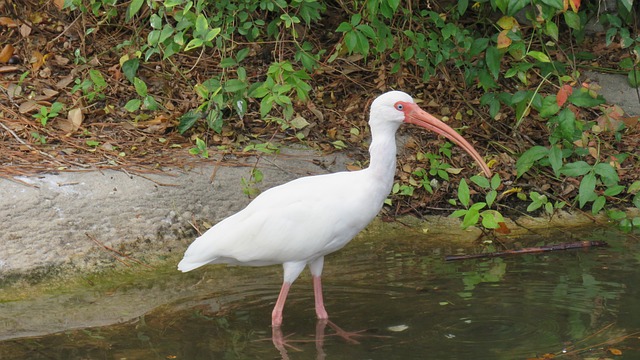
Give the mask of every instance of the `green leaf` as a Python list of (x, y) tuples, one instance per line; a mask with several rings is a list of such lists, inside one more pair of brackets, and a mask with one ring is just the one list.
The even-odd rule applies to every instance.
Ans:
[(221, 32), (221, 28), (220, 27), (209, 30), (206, 35), (207, 36), (204, 36), (203, 40), (207, 41), (211, 41)]
[(106, 88), (107, 84), (104, 78), (99, 70), (91, 69), (93, 70), (89, 70), (89, 74), (90, 78), (94, 85), (94, 90), (102, 89)]
[(541, 146), (533, 146), (520, 156), (516, 163), (517, 177), (521, 176), (531, 168), (535, 162), (539, 160), (548, 155), (549, 150), (545, 147)]
[(580, 30), (581, 28), (581, 22), (580, 18), (578, 14), (573, 12), (574, 11), (567, 11), (565, 12), (564, 13), (564, 19), (567, 25), (571, 28), (575, 30)]
[(619, 221), (626, 218), (627, 214), (623, 211), (615, 210), (610, 210), (612, 211), (607, 211), (607, 216), (611, 219), (617, 221)]
[(165, 24), (165, 25), (162, 30), (158, 39), (158, 41), (159, 43), (163, 43), (168, 39), (174, 34), (174, 28), (169, 24)]
[(125, 76), (132, 84), (134, 80), (134, 78), (139, 67), (139, 62), (140, 64), (139, 58), (135, 58), (125, 61), (122, 65), (122, 69)]
[(543, 98), (541, 107), (539, 110), (539, 115), (543, 118), (548, 118), (558, 113), (560, 109), (557, 103), (556, 95), (550, 95)]
[(154, 13), (150, 16), (150, 24), (153, 29), (160, 29), (162, 26), (162, 19), (158, 14)]
[(493, 46), (489, 46), (486, 50), (485, 55), (485, 60), (488, 68), (490, 72), (493, 77), (493, 79), (497, 79), (500, 71), (500, 63), (501, 55), (497, 47)]
[(632, 203), (637, 207), (635, 208), (639, 208), (640, 210), (640, 192), (634, 196)]
[(616, 196), (623, 192), (624, 188), (624, 186), (622, 185), (614, 185), (616, 186), (609, 187), (604, 191), (604, 195), (607, 196), (611, 197)]
[(471, 181), (480, 187), (484, 189), (488, 188), (490, 187), (490, 183), (488, 179), (483, 176), (475, 175), (470, 178)]
[(456, 218), (464, 216), (469, 211), (466, 209), (460, 209), (453, 212), (453, 213), (449, 215), (449, 217)]
[(57, 116), (58, 116), (59, 112), (63, 109), (64, 105), (63, 103), (56, 101), (51, 106), (48, 117), (53, 118)]
[(478, 223), (480, 215), (479, 214), (478, 210), (472, 210), (470, 209), (465, 215), (462, 222), (462, 227), (465, 229), (469, 227)]
[(567, 100), (574, 105), (581, 107), (593, 107), (605, 103), (605, 99), (601, 96), (595, 98), (590, 95), (588, 91), (584, 89), (580, 89), (580, 91), (575, 91), (569, 96)]
[(89, 139), (85, 141), (88, 146), (95, 147), (96, 147), (100, 145), (100, 142), (95, 140), (91, 140)]
[(231, 93), (237, 93), (237, 92), (245, 90), (247, 88), (247, 84), (244, 82), (237, 79), (231, 79), (226, 82), (225, 81), (224, 87), (225, 91)]
[(139, 78), (135, 77), (133, 82), (136, 92), (140, 97), (144, 97), (147, 96), (147, 87), (146, 83)]
[(588, 202), (592, 201), (596, 199), (595, 187), (596, 183), (596, 176), (592, 173), (587, 173), (583, 178), (580, 184), (578, 197), (579, 203), (579, 207), (582, 208)]
[(619, 178), (617, 172), (614, 167), (607, 163), (599, 163), (594, 166), (594, 172), (601, 177), (606, 187), (617, 185)]
[(492, 212), (488, 211), (484, 211), (482, 214), (482, 226), (486, 228), (487, 229), (495, 229), (499, 227), (500, 226), (497, 220)]
[(466, 11), (468, 7), (468, 0), (461, 0), (457, 2), (457, 7), (458, 13), (459, 15), (463, 15)]
[(473, 42), (469, 51), (469, 55), (473, 56), (477, 56), (478, 55), (486, 49), (489, 43), (489, 38), (475, 38)]
[(541, 0), (541, 2), (552, 7), (556, 9), (561, 10), (564, 8), (563, 5), (563, 1), (561, 0)]
[(544, 53), (537, 51), (530, 51), (526, 54), (529, 56), (541, 62), (548, 63), (550, 62), (549, 56)]
[(491, 207), (497, 197), (497, 192), (496, 190), (492, 190), (488, 192), (486, 196), (486, 200), (487, 206)]
[(559, 146), (555, 145), (550, 148), (549, 155), (549, 161), (552, 168), (556, 176), (559, 176), (560, 172), (560, 170), (563, 164), (562, 157), (562, 151)]
[(137, 14), (142, 6), (144, 2), (144, 0), (132, 0), (127, 8), (126, 13), (126, 17), (125, 17), (127, 21), (131, 20), (131, 18)]
[(149, 95), (148, 95), (143, 98), (143, 105), (145, 109), (150, 110), (157, 110), (159, 107), (159, 105), (153, 96)]
[(193, 38), (185, 47), (185, 52), (191, 50), (195, 48), (201, 47), (203, 44), (204, 43), (202, 39), (198, 38)]
[(194, 36), (203, 35), (208, 31), (209, 25), (206, 17), (202, 13), (197, 16), (195, 26)]
[(636, 180), (628, 187), (627, 192), (631, 194), (636, 193), (640, 191), (640, 180)]
[(202, 118), (202, 113), (198, 111), (191, 110), (180, 117), (179, 121), (178, 130), (180, 134), (184, 133), (192, 127), (193, 127), (198, 120)]
[(559, 30), (556, 24), (552, 21), (547, 21), (545, 25), (545, 33), (553, 39), (553, 40), (558, 41), (559, 37)]
[(459, 184), (458, 191), (458, 198), (463, 206), (466, 208), (470, 207), (469, 206), (470, 198), (470, 194), (468, 186), (465, 180), (466, 179), (461, 179)]
[(598, 196), (592, 205), (592, 212), (594, 215), (598, 213), (603, 209), (606, 202), (606, 198), (603, 196)]
[[(485, 210), (480, 214), (484, 217), (488, 216), (492, 217), (495, 222), (495, 227), (490, 227), (493, 228), (497, 228), (501, 225), (499, 224), (505, 222), (503, 215), (499, 212), (495, 210)], [(484, 225), (484, 220), (483, 222), (483, 227)]]
[(593, 168), (589, 164), (584, 161), (576, 161), (578, 162), (568, 163), (561, 168), (560, 173), (570, 177), (578, 177), (587, 174)]
[(130, 99), (125, 105), (125, 109), (130, 112), (134, 112), (140, 109), (141, 103), (142, 103), (140, 99)]
[(223, 113), (216, 109), (212, 109), (214, 110), (209, 111), (206, 117), (207, 123), (209, 127), (217, 133), (221, 133), (223, 125)]
[(366, 36), (369, 38), (374, 39), (377, 37), (375, 32), (371, 26), (365, 24), (361, 24), (356, 27), (356, 28)]
[(501, 181), (498, 173), (496, 173), (491, 179), (491, 185), (490, 183), (491, 189), (492, 189), (496, 190), (500, 185)]
[(628, 13), (631, 13), (634, 0), (619, 0), (619, 4), (620, 3), (624, 6)]
[(640, 69), (632, 69), (628, 74), (628, 80), (631, 87), (638, 88), (640, 85)]
[(337, 28), (335, 31), (337, 32), (341, 32), (343, 33), (352, 31), (353, 27), (352, 25), (346, 22), (342, 22)]

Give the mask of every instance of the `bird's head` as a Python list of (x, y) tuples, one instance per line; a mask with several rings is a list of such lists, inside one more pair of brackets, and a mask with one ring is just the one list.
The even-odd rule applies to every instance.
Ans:
[(413, 124), (427, 129), (445, 137), (464, 149), (468, 153), (473, 157), (480, 166), (487, 177), (491, 177), (491, 171), (483, 159), (470, 143), (453, 129), (440, 120), (420, 108), (414, 101), (410, 95), (400, 91), (390, 91), (377, 97), (372, 103), (369, 122), (372, 129), (390, 126), (394, 132), (403, 123)]

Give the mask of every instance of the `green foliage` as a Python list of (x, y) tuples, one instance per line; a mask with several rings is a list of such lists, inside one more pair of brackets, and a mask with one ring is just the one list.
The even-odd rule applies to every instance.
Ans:
[(199, 138), (195, 139), (196, 146), (190, 149), (189, 148), (189, 153), (193, 155), (198, 155), (203, 158), (208, 158), (209, 156), (207, 144), (206, 145), (205, 141)]
[[(312, 77), (347, 57), (373, 65), (399, 77), (410, 72), (427, 80), (440, 73), (459, 78), (469, 89), (482, 91), (480, 105), (486, 108), (491, 118), (505, 122), (516, 132), (532, 117), (545, 125), (549, 136), (523, 152), (516, 163), (517, 178), (534, 171), (549, 171), (559, 180), (571, 178), (579, 181), (577, 197), (570, 202), (582, 208), (589, 206), (594, 214), (621, 199), (630, 199), (640, 208), (637, 190), (621, 185), (614, 163), (601, 157), (597, 144), (605, 142), (595, 129), (599, 126), (584, 115), (604, 112), (604, 99), (589, 85), (582, 86), (576, 60), (585, 55), (567, 51), (565, 39), (579, 44), (584, 38), (586, 21), (598, 14), (594, 6), (574, 1), (550, 0), (490, 0), (449, 2), (448, 8), (427, 7), (416, 1), (401, 4), (400, 0), (377, 0), (330, 2), (318, 0), (173, 0), (154, 1), (132, 0), (120, 7), (115, 0), (65, 0), (65, 7), (92, 14), (105, 22), (126, 21), (137, 35), (117, 49), (127, 49), (121, 60), (122, 72), (136, 94), (126, 103), (125, 109), (131, 112), (161, 108), (138, 73), (145, 62), (158, 62), (192, 84), (199, 103), (179, 117), (179, 133), (204, 129), (220, 133), (230, 117), (242, 118), (248, 113), (259, 113), (264, 120), (276, 122), (283, 129), (299, 130), (308, 124), (296, 107), (310, 99)], [(621, 59), (619, 67), (628, 73), (629, 82), (636, 87), (640, 82), (640, 38), (633, 36), (634, 0), (620, 0), (618, 14), (604, 14), (599, 18), (607, 27), (606, 42), (629, 50), (629, 56)], [(458, 201), (466, 208), (458, 214), (466, 227), (482, 222), (493, 228), (501, 216), (496, 210), (500, 178), (471, 177), (471, 181), (486, 194), (484, 201), (473, 203), (466, 182), (460, 182)], [(417, 188), (432, 193), (438, 184), (461, 170), (449, 165), (450, 150), (436, 154), (418, 154), (419, 160), (428, 160), (429, 166), (412, 170), (407, 184), (395, 184), (392, 192), (397, 195), (412, 196)], [(77, 79), (71, 92), (81, 91), (88, 103), (105, 99), (104, 92), (108, 85), (100, 72), (91, 69), (82, 79)], [(179, 54), (198, 60), (205, 55), (218, 60), (205, 78), (189, 77), (188, 70), (178, 68), (172, 60)], [(328, 32), (339, 34), (340, 42), (330, 47), (308, 40), (303, 32), (313, 31), (318, 21), (327, 16), (337, 16)], [(518, 194), (531, 201), (528, 211), (542, 209), (550, 215), (564, 204), (533, 191)], [(196, 138), (195, 154), (205, 156), (206, 143)], [(49, 109), (34, 116), (44, 124), (53, 116)], [(251, 144), (246, 151), (275, 151), (266, 145)], [(77, 64), (89, 63), (78, 48), (74, 56)], [(342, 8), (340, 14), (327, 14), (327, 5)], [(622, 128), (609, 129), (617, 140), (623, 138)], [(252, 72), (256, 63), (264, 63), (266, 71)], [(338, 139), (332, 143), (335, 148), (346, 148), (345, 142)], [(619, 153), (619, 159), (635, 155)]]
[(471, 193), (467, 183), (463, 178), (460, 182), (458, 188), (458, 200), (465, 208), (453, 212), (450, 216), (456, 218), (463, 217), (461, 225), (464, 229), (481, 223), (484, 228), (489, 229), (495, 229), (500, 228), (500, 224), (505, 222), (503, 215), (499, 211), (490, 209), (483, 210), (495, 201), (497, 195), (496, 191), (500, 184), (500, 179), (496, 173), (491, 180), (481, 176), (475, 176), (471, 179), (475, 184), (483, 188), (488, 191), (484, 202), (471, 203)]
[[(44, 106), (40, 107), (40, 111), (32, 116), (36, 119), (39, 120), (42, 126), (46, 126), (49, 120), (53, 119), (58, 116), (61, 111), (63, 110), (64, 104), (59, 102), (55, 102), (49, 107)], [(34, 138), (39, 139), (41, 143), (43, 143), (39, 137), (34, 136)]]
[(253, 90), (250, 94), (250, 96), (261, 99), (260, 106), (260, 115), (265, 118), (271, 111), (275, 105), (279, 105), (282, 109), (282, 113), (285, 120), (292, 120), (294, 112), (292, 98), (294, 93), (298, 99), (303, 101), (308, 100), (311, 87), (306, 81), (310, 79), (309, 75), (303, 70), (295, 70), (289, 61), (272, 63), (267, 72), (267, 79)]
[(529, 205), (526, 210), (529, 212), (535, 211), (541, 208), (551, 217), (556, 211), (561, 209), (567, 204), (563, 201), (557, 201), (553, 203), (548, 200), (547, 196), (543, 194), (539, 194), (538, 192), (532, 191), (529, 195), (532, 202)]
[(101, 72), (95, 69), (88, 70), (88, 77), (82, 80), (80, 79), (75, 79), (75, 84), (71, 91), (73, 93), (81, 91), (86, 100), (91, 103), (97, 100), (101, 100), (105, 98), (104, 92), (108, 85)]
[(251, 171), (249, 179), (242, 177), (241, 181), (243, 186), (243, 193), (249, 197), (254, 197), (260, 194), (260, 190), (255, 186), (262, 181), (264, 177), (263, 173), (257, 168), (253, 167)]
[(39, 144), (43, 145), (47, 143), (47, 138), (46, 136), (34, 131), (30, 133), (33, 139)]
[(159, 108), (159, 104), (157, 102), (154, 97), (148, 94), (148, 89), (146, 83), (137, 77), (133, 77), (133, 83), (135, 90), (137, 94), (140, 98), (130, 99), (125, 105), (125, 109), (130, 112), (135, 112), (141, 109), (150, 110), (156, 110)]
[(629, 49), (633, 57), (627, 57), (620, 60), (619, 65), (620, 68), (627, 71), (629, 84), (637, 88), (640, 84), (640, 71), (637, 67), (640, 51), (640, 37), (634, 37), (631, 31), (629, 30), (631, 26), (635, 26), (633, 22), (631, 8), (633, 4), (633, 0), (619, 1), (619, 3), (625, 6), (620, 6), (617, 14), (604, 14), (601, 19), (603, 25), (608, 25), (608, 29), (606, 33), (606, 41), (607, 45), (611, 45), (616, 39), (621, 48), (625, 49)]

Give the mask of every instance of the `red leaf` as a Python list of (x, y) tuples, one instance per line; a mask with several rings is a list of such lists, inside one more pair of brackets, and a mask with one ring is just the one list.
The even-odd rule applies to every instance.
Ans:
[(562, 107), (567, 100), (567, 98), (571, 95), (573, 90), (571, 86), (567, 84), (564, 84), (560, 89), (557, 94), (556, 98), (558, 106)]
[(502, 234), (508, 234), (511, 232), (509, 228), (507, 226), (505, 222), (498, 222), (499, 228), (495, 229), (495, 232)]
[(581, 0), (570, 0), (570, 4), (573, 11), (577, 13), (581, 3)]

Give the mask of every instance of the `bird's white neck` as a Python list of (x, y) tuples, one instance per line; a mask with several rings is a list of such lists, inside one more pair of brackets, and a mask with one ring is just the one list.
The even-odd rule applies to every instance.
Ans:
[(392, 188), (395, 174), (396, 162), (396, 148), (395, 131), (383, 131), (379, 133), (374, 133), (372, 128), (372, 142), (369, 148), (370, 156), (370, 164), (367, 170), (373, 179), (380, 187), (385, 189), (384, 194), (386, 198)]

